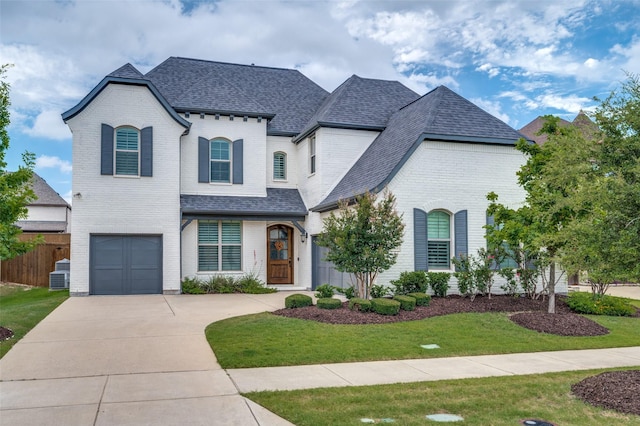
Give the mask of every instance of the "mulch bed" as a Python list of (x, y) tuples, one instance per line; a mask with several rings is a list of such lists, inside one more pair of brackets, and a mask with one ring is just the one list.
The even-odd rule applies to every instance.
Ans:
[(571, 389), (574, 395), (586, 402), (592, 405), (608, 409), (612, 409), (624, 413), (640, 415), (640, 370), (628, 370), (626, 371), (619, 371), (607, 372), (586, 378), (580, 382), (572, 385)]

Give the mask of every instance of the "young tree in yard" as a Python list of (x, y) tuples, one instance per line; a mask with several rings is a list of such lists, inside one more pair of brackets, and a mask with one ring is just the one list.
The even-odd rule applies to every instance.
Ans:
[(350, 205), (346, 202), (341, 202), (338, 215), (333, 211), (330, 216), (324, 219), (324, 227), (323, 234), (318, 237), (317, 245), (330, 248), (325, 260), (332, 262), (338, 271), (352, 273), (356, 279), (358, 293), (358, 297), (369, 298), (370, 294), (370, 289), (379, 273), (390, 268), (396, 261), (398, 248), (402, 242), (404, 224), (395, 207), (395, 198), (391, 192), (385, 191), (381, 199), (376, 203), (376, 194), (367, 193), (357, 197), (354, 205)]
[(22, 230), (14, 225), (16, 221), (27, 217), (27, 205), (36, 198), (31, 186), (31, 182), (35, 161), (34, 154), (26, 152), (22, 155), (24, 165), (19, 167), (17, 171), (10, 172), (6, 170), (5, 154), (9, 147), (9, 138), (7, 130), (10, 121), (8, 108), (10, 104), (9, 95), (9, 85), (5, 80), (5, 74), (9, 65), (0, 65), (0, 260), (6, 260), (25, 253), (30, 250), (39, 242), (38, 238), (28, 241), (20, 241), (19, 236)]

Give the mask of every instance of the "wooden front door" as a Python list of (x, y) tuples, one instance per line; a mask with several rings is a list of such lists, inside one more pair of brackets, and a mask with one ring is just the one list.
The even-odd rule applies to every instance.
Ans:
[(268, 284), (293, 284), (293, 229), (284, 225), (275, 225), (268, 228), (267, 233), (268, 250), (267, 279)]

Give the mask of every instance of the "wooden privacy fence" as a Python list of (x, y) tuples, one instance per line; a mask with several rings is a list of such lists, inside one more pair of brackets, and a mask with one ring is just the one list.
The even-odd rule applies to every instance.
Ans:
[[(70, 254), (70, 234), (42, 234), (46, 241), (30, 252), (10, 260), (2, 261), (0, 268), (0, 281), (17, 283), (43, 287), (49, 287), (49, 273), (55, 270), (55, 262), (64, 259), (71, 259)], [(35, 234), (22, 234), (20, 239), (25, 240), (33, 238)]]

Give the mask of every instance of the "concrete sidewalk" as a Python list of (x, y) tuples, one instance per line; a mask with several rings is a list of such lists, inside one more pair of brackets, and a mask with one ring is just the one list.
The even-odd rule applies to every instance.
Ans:
[[(99, 296), (68, 299), (32, 330), (0, 360), (0, 425), (199, 425), (244, 425), (278, 426), (291, 424), (243, 397), (238, 392), (317, 387), (348, 386), (535, 373), (609, 367), (640, 366), (640, 347), (577, 351), (375, 362), (253, 369), (222, 370), (204, 337), (204, 328), (212, 322), (232, 317), (282, 308), (287, 292), (263, 295)], [(640, 300), (640, 287), (632, 296)]]

